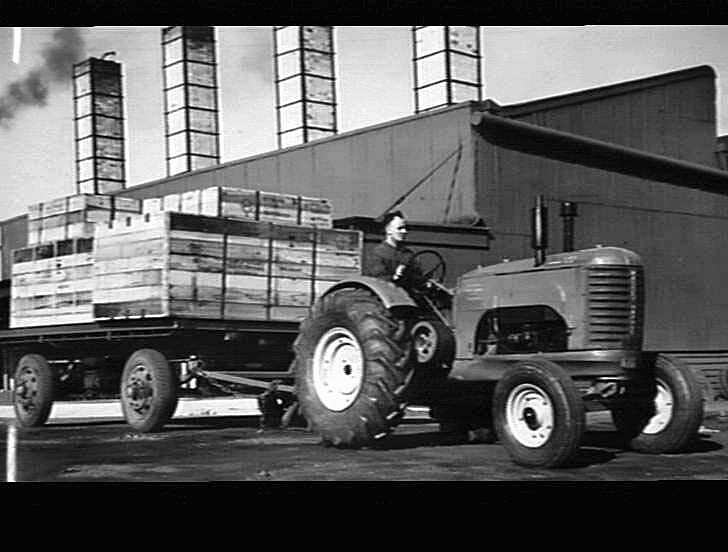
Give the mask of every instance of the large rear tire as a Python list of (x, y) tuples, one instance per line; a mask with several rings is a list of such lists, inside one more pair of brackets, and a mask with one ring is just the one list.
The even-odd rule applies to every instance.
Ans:
[(296, 393), (303, 415), (325, 444), (354, 448), (366, 445), (389, 434), (402, 418), (405, 406), (403, 395), (412, 374), (408, 361), (411, 344), (406, 325), (391, 314), (373, 293), (363, 289), (347, 288), (335, 291), (318, 301), (311, 316), (302, 323), (299, 335), (294, 345), (296, 352)]
[(126, 362), (121, 379), (120, 398), (125, 419), (130, 426), (142, 433), (159, 431), (171, 418), (176, 410), (178, 398), (177, 391), (177, 376), (170, 366), (163, 354), (153, 349), (140, 349), (133, 353)]
[(497, 384), (494, 395), (494, 417), (496, 430), (499, 438), (516, 464), (531, 467), (552, 468), (564, 466), (572, 460), (577, 451), (585, 429), (585, 415), (583, 402), (569, 375), (558, 364), (542, 359), (534, 359), (521, 362), (509, 370)]
[(629, 447), (637, 451), (655, 454), (677, 452), (682, 450), (697, 437), (698, 431), (703, 419), (703, 398), (700, 383), (688, 365), (676, 358), (661, 354), (656, 357), (655, 370), (656, 395), (638, 402), (633, 401), (611, 411), (613, 423)]
[(53, 371), (45, 358), (38, 354), (26, 354), (18, 362), (14, 377), (13, 403), (17, 422), (22, 427), (39, 427), (45, 424), (49, 416), (52, 407), (55, 391), (55, 379)]

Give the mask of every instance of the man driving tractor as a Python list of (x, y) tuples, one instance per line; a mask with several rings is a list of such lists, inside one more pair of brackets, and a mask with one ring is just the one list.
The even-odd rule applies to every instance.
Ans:
[(406, 219), (400, 210), (387, 213), (383, 217), (383, 226), (385, 234), (384, 240), (373, 249), (364, 268), (364, 275), (371, 276), (390, 281), (402, 287), (409, 288), (418, 288), (426, 285), (428, 280), (423, 274), (419, 264), (415, 261), (413, 262), (414, 252), (404, 245), (407, 235)]

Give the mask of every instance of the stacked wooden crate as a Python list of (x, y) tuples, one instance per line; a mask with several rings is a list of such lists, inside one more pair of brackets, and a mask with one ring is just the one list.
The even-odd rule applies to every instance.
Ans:
[(92, 303), (93, 285), (93, 238), (77, 238), (48, 243), (15, 250), (13, 255), (10, 324), (12, 328), (91, 322), (94, 318)]
[(167, 211), (244, 220), (251, 220), (290, 225), (299, 225), (322, 228), (331, 228), (333, 224), (331, 201), (324, 198), (317, 198), (255, 190), (215, 186), (205, 189), (167, 195), (162, 197), (145, 199), (142, 203), (142, 212), (154, 214)]
[(31, 205), (28, 210), (28, 245), (34, 245), (68, 239), (93, 237), (96, 223), (108, 223), (118, 214), (141, 213), (141, 201), (131, 198), (123, 198), (99, 194), (77, 194), (77, 195), (61, 197), (50, 201)]
[(95, 245), (95, 275), (94, 308), (97, 319), (157, 316), (181, 316), (232, 319), (299, 320), (305, 317), (316, 296), (342, 277), (360, 273), (362, 240), (359, 231), (324, 229), (169, 212), (161, 212), (118, 220), (97, 229)]
[(89, 322), (94, 320), (92, 302), (93, 286), (93, 236), (97, 226), (109, 224), (117, 216), (141, 212), (140, 200), (99, 194), (77, 194), (30, 205), (28, 211), (28, 247), (13, 251), (13, 265), (11, 269), (11, 327), (23, 327)]

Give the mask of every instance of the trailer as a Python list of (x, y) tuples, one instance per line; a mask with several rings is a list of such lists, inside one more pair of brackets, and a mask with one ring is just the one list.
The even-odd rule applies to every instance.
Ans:
[(279, 391), (285, 393), (293, 392), (290, 364), (293, 357), (291, 346), (299, 328), (296, 321), (218, 320), (180, 318), (136, 319), (15, 329), (0, 331), (0, 340), (5, 366), (14, 366), (14, 406), (19, 425), (26, 427), (42, 426), (47, 420), (54, 400), (59, 396), (83, 401), (92, 392), (94, 397), (119, 397), (125, 419), (134, 429), (144, 432), (159, 430), (173, 416), (179, 396), (205, 396), (216, 392), (235, 393), (257, 391), (269, 387), (271, 381), (280, 380)]

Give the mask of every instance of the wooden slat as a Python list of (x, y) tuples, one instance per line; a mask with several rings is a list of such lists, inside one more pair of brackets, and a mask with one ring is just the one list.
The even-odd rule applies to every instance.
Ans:
[(264, 305), (258, 304), (242, 303), (226, 301), (224, 307), (224, 318), (229, 319), (235, 319), (244, 320), (248, 319), (253, 320), (266, 320), (268, 317), (268, 308)]
[(326, 280), (339, 280), (349, 278), (360, 275), (361, 271), (357, 268), (351, 268), (334, 266), (316, 265), (316, 278)]
[(107, 274), (98, 274), (95, 278), (95, 288), (100, 290), (104, 289), (108, 290), (112, 289), (138, 287), (139, 286), (150, 286), (161, 285), (163, 280), (163, 271), (160, 267), (156, 269), (130, 271)]
[(302, 278), (311, 278), (313, 274), (313, 267), (311, 264), (295, 263), (289, 263), (277, 262), (271, 264), (271, 272), (273, 277)]
[(218, 301), (208, 301), (200, 300), (194, 301), (176, 300), (176, 299), (169, 302), (170, 315), (187, 316), (217, 319), (222, 311), (222, 304)]
[(269, 315), (271, 320), (287, 320), (300, 321), (306, 318), (309, 313), (309, 307), (271, 306)]
[(157, 255), (153, 256), (143, 256), (126, 259), (126, 258), (97, 261), (94, 266), (96, 275), (100, 275), (114, 273), (130, 272), (148, 269), (159, 269), (166, 268), (169, 262), (168, 257), (163, 255)]
[(361, 256), (358, 254), (321, 252), (317, 251), (316, 258), (316, 263), (322, 265), (355, 268), (361, 268)]
[(170, 254), (168, 260), (170, 269), (205, 272), (222, 272), (223, 268), (223, 259), (215, 257), (191, 255)]
[(273, 278), (271, 281), (271, 297), (273, 305), (290, 306), (308, 306), (312, 303), (311, 294), (311, 283), (310, 279), (279, 278)]
[(169, 316), (168, 303), (160, 297), (141, 300), (131, 301), (112, 301), (108, 302), (100, 301), (94, 303), (94, 318), (99, 319), (122, 318), (152, 317), (155, 316)]
[(227, 257), (225, 264), (225, 270), (227, 274), (262, 276), (267, 276), (270, 269), (270, 263), (266, 260), (256, 260), (231, 258)]

